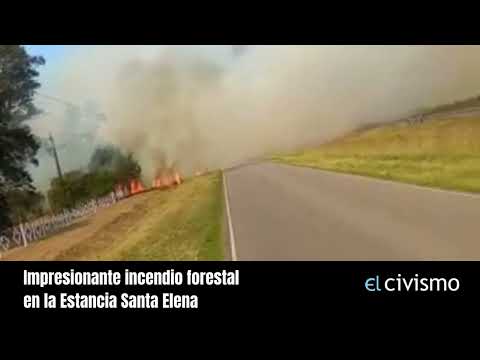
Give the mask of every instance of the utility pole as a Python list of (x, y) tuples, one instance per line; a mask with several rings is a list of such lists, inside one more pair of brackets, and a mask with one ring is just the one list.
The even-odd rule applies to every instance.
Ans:
[(55, 144), (54, 139), (51, 133), (49, 135), (49, 139), (51, 143), (52, 148), (52, 152), (56, 165), (58, 176), (61, 181), (63, 181), (63, 175), (61, 169), (59, 160)]

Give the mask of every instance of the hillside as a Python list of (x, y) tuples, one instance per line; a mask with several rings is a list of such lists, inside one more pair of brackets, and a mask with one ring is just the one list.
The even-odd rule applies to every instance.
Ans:
[(447, 189), (471, 192), (480, 192), (480, 116), (444, 118), (444, 116), (412, 125), (402, 122), (378, 127), (373, 129), (357, 131), (315, 149), (303, 151), (299, 153), (274, 157), (274, 160), (297, 165), (370, 176)]

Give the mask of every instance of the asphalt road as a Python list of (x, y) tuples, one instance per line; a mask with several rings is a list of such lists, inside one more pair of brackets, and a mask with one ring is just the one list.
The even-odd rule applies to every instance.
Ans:
[(350, 175), (340, 174), (305, 168), (269, 163), (259, 163), (235, 168), (225, 172), (231, 222), (237, 260), (429, 260), (480, 259), (480, 196), (438, 190)]

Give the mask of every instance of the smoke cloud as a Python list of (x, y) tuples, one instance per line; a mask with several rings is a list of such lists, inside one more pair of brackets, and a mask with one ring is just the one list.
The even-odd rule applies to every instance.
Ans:
[(367, 123), (395, 120), (423, 107), (432, 106), (480, 94), (480, 46), (249, 46), (240, 50), (226, 46), (89, 46), (80, 48), (60, 70), (55, 88), (61, 96), (82, 103), (92, 98), (107, 118), (96, 127), (92, 127), (98, 142), (112, 143), (134, 154), (141, 163), (146, 178), (151, 178), (160, 168), (174, 166), (187, 175), (197, 170), (227, 167), (249, 158), (321, 143)]

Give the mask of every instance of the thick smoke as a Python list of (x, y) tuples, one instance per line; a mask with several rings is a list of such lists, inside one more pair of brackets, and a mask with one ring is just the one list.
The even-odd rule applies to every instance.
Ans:
[(364, 124), (397, 119), (426, 106), (432, 106), (480, 94), (480, 46), (250, 46), (240, 52), (228, 46), (112, 47), (85, 47), (64, 67), (58, 87), (59, 93), (73, 100), (95, 99), (106, 115), (106, 120), (100, 127), (97, 135), (104, 141), (118, 145), (126, 151), (132, 151), (140, 161), (147, 178), (160, 168), (174, 166), (187, 175), (197, 170), (226, 167), (246, 159), (270, 153), (318, 144)]

